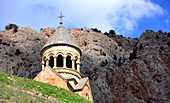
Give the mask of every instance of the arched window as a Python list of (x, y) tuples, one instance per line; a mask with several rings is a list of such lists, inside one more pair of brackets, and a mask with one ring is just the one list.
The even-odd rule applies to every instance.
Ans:
[(58, 55), (57, 60), (57, 67), (63, 67), (63, 59), (62, 55)]
[(54, 57), (52, 56), (50, 56), (49, 65), (52, 69), (54, 66)]
[(66, 67), (68, 68), (72, 68), (72, 65), (71, 56), (67, 56), (66, 59)]

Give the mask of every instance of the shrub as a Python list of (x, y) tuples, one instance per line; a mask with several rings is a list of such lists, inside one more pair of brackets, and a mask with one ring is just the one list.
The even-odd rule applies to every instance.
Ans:
[(39, 30), (42, 31), (44, 29), (42, 28)]
[(151, 29), (150, 31), (154, 33), (153, 29), (152, 31)]
[(87, 44), (84, 40), (84, 46), (87, 46)]
[(140, 52), (143, 48), (143, 45), (141, 44), (140, 43), (139, 50)]
[(18, 48), (15, 53), (15, 55), (17, 55), (21, 54), (21, 52)]
[(156, 35), (156, 39), (159, 39), (159, 37), (160, 36)]
[(169, 42), (167, 44), (170, 48), (170, 42)]
[(122, 46), (121, 42), (119, 40), (118, 42), (118, 46)]
[(118, 67), (122, 66), (121, 65), (121, 58), (122, 60), (121, 56), (118, 60)]
[(164, 50), (164, 46), (161, 46), (160, 49), (161, 50), (163, 51)]
[(133, 38), (134, 40), (138, 40), (138, 38)]
[(12, 24), (8, 23), (10, 24), (6, 25), (5, 29), (8, 30), (13, 29), (14, 32), (17, 32), (18, 27), (19, 28), (16, 24)]
[(163, 33), (162, 30), (158, 30), (159, 33)]
[(155, 32), (153, 30), (147, 29), (146, 32)]
[(132, 60), (137, 58), (137, 48), (133, 49), (133, 52), (131, 53), (130, 54), (129, 60)]
[(91, 30), (95, 31), (93, 32), (97, 32), (101, 33), (101, 31), (96, 28), (91, 28)]
[(110, 30), (109, 33), (115, 35), (116, 35), (115, 31), (114, 30)]
[(119, 36), (123, 38), (123, 35), (121, 35)]
[(117, 58), (115, 54), (114, 56), (114, 60), (117, 61)]
[(107, 36), (110, 34), (106, 32), (103, 34)]
[(146, 32), (149, 32), (151, 30), (147, 29)]
[(170, 37), (170, 33), (169, 32), (167, 37)]

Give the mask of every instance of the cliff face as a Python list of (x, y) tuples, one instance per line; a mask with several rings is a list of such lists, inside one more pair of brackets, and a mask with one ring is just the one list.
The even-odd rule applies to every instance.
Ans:
[[(91, 88), (93, 93), (94, 101), (97, 103), (109, 103), (118, 102), (141, 103), (146, 102), (150, 103), (155, 102), (170, 102), (170, 50), (170, 33), (155, 32), (148, 30), (142, 34), (140, 38), (138, 39), (125, 38), (121, 36), (115, 35), (111, 37), (106, 36), (100, 33), (90, 30), (74, 29), (68, 30), (72, 36), (74, 36), (80, 47), (82, 51), (81, 64), (81, 70), (82, 76), (88, 76), (90, 80)], [(19, 28), (17, 33), (13, 33), (11, 30), (5, 31), (0, 31), (0, 63), (1, 71), (19, 76), (31, 78), (35, 77), (41, 69), (41, 63), (40, 50), (47, 40), (55, 30), (50, 28), (38, 32), (28, 27)]]
[[(125, 60), (121, 66), (117, 68), (113, 67), (112, 70), (112, 75), (108, 80), (108, 84), (110, 84), (111, 90), (113, 94), (114, 99), (118, 102), (130, 101), (131, 102), (153, 102), (170, 102), (170, 87), (169, 85), (170, 81), (170, 77), (169, 73), (170, 73), (169, 69), (170, 57), (170, 44), (168, 47), (168, 45), (170, 41), (170, 34), (157, 32), (155, 33), (151, 31), (145, 31), (147, 32), (143, 33), (139, 39), (133, 47), (133, 51), (130, 55), (136, 55), (135, 57), (136, 59), (131, 60), (125, 59)], [(115, 81), (111, 83), (110, 81)], [(128, 48), (123, 47), (126, 49)]]
[(33, 78), (36, 74), (37, 72), (41, 70), (41, 64), (40, 50), (44, 44), (46, 39), (45, 39), (44, 35), (43, 35), (28, 27), (24, 27), (26, 28), (20, 28), (17, 33), (13, 33), (13, 31), (11, 30), (5, 31), (1, 31), (0, 34), (0, 55), (1, 55), (0, 59), (0, 63), (1, 71), (19, 76)]

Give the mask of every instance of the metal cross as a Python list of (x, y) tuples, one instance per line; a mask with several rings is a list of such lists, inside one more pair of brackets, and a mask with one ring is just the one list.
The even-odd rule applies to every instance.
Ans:
[(64, 17), (61, 12), (59, 17), (58, 15), (58, 18), (60, 18), (60, 22), (62, 22), (62, 18)]

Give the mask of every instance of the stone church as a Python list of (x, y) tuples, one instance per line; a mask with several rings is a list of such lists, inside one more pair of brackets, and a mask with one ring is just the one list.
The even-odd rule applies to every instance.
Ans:
[(42, 48), (40, 52), (42, 57), (42, 71), (33, 79), (42, 82), (48, 83), (65, 89), (76, 93), (88, 100), (93, 102), (93, 98), (90, 86), (88, 77), (83, 78), (81, 77), (80, 68), (80, 61), (81, 51), (78, 45), (74, 39), (69, 33), (67, 29), (63, 26), (62, 17), (64, 16), (60, 15), (62, 16), (59, 16), (60, 20), (60, 23), (58, 27), (54, 33), (49, 39), (45, 45)]

